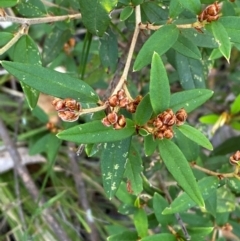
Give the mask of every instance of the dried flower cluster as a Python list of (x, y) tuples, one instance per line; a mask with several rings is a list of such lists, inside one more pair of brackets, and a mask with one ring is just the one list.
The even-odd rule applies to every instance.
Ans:
[(230, 160), (229, 160), (231, 164), (235, 165), (239, 165), (240, 163), (240, 151), (238, 151), (235, 153), (231, 156), (230, 155)]
[(179, 125), (183, 125), (187, 118), (187, 114), (185, 110), (182, 108), (176, 112), (176, 114), (171, 110), (173, 109), (168, 109), (165, 111), (161, 113), (153, 120), (152, 124), (154, 128), (153, 129), (153, 134), (156, 139), (162, 139), (164, 138), (169, 139), (173, 138), (174, 134), (173, 129), (172, 129), (174, 125), (181, 126)]
[(80, 102), (79, 104), (76, 100), (69, 98), (63, 99), (55, 98), (52, 102), (52, 104), (55, 108), (56, 111), (58, 111), (58, 116), (64, 121), (72, 122), (77, 120), (79, 118), (81, 107)]
[(219, 17), (219, 13), (221, 9), (221, 5), (216, 1), (216, 2), (206, 7), (198, 16), (199, 23), (200, 22), (202, 22), (206, 20), (207, 22), (211, 22), (217, 20)]
[(117, 113), (120, 107), (121, 108), (125, 108), (128, 112), (132, 113), (136, 113), (136, 109), (142, 98), (141, 96), (137, 96), (135, 99), (130, 101), (125, 92), (122, 88), (117, 93), (108, 98), (108, 99), (105, 104), (111, 107), (111, 111), (107, 116), (102, 119), (102, 123), (106, 126), (113, 126), (114, 129), (119, 130), (117, 129), (122, 129), (126, 124), (126, 120), (124, 116), (125, 115), (118, 115)]

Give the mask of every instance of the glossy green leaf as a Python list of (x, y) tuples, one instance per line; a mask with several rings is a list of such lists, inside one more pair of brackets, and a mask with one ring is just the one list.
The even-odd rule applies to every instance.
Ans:
[(14, 34), (7, 32), (0, 32), (0, 46), (3, 46), (9, 42), (14, 36)]
[(236, 198), (234, 194), (228, 189), (224, 186), (217, 190), (217, 213), (222, 213), (231, 212), (235, 210), (236, 206)]
[(210, 32), (205, 29), (202, 29), (200, 30), (204, 32), (199, 32), (195, 29), (190, 28), (186, 29), (181, 29), (181, 34), (193, 42), (196, 46), (208, 48), (218, 48), (219, 46), (219, 45), (216, 41), (214, 37)]
[(139, 208), (134, 212), (134, 216), (133, 218), (135, 227), (138, 233), (138, 236), (142, 238), (147, 236), (148, 234), (148, 222), (147, 215), (144, 209), (140, 208)]
[(190, 198), (200, 206), (204, 206), (204, 202), (200, 191), (194, 176), (188, 162), (183, 154), (177, 146), (177, 145), (170, 140), (164, 139), (160, 141), (159, 142), (159, 150), (161, 158), (169, 171), (177, 182), (189, 196)]
[(183, 9), (182, 5), (181, 5), (179, 0), (172, 0), (170, 1), (169, 10), (169, 14), (170, 18), (176, 18), (183, 10)]
[(205, 80), (204, 75), (202, 62), (199, 60), (187, 57), (177, 52), (176, 53), (176, 68), (179, 76), (179, 80), (181, 85), (184, 89), (188, 89), (205, 88)]
[(200, 0), (179, 0), (180, 4), (185, 8), (191, 11), (196, 14), (199, 14), (201, 11), (201, 4)]
[(200, 60), (201, 58), (201, 53), (197, 46), (190, 40), (182, 35), (183, 34), (179, 34), (178, 38), (174, 45), (171, 47), (175, 50), (181, 54), (187, 57)]
[(128, 156), (131, 141), (131, 137), (117, 142), (114, 142), (104, 143), (103, 149), (101, 157), (101, 169), (102, 173), (103, 185), (105, 191), (108, 198), (111, 199), (113, 198), (122, 180), (124, 174), (126, 162), (127, 162)]
[(45, 66), (51, 62), (60, 54), (63, 49), (64, 44), (69, 40), (72, 35), (70, 31), (71, 30), (64, 30), (57, 28), (59, 27), (54, 27), (51, 32), (51, 33), (46, 36), (43, 47), (43, 55), (42, 53), (43, 59), (43, 65)]
[(156, 114), (158, 114), (169, 108), (170, 98), (170, 89), (169, 82), (165, 68), (160, 56), (155, 52), (153, 55), (152, 60), (150, 78), (150, 88), (149, 86), (150, 92), (150, 99), (153, 110)]
[(4, 8), (11, 7), (15, 6), (18, 2), (20, 0), (1, 0), (0, 3), (0, 7)]
[(213, 95), (213, 91), (206, 89), (196, 89), (192, 90), (188, 90), (179, 92), (172, 95), (171, 94), (170, 107), (174, 111), (176, 111), (182, 108), (184, 108), (188, 113), (195, 109), (204, 103)]
[(213, 114), (208, 114), (210, 115), (206, 115), (199, 118), (199, 120), (201, 123), (208, 124), (214, 124), (218, 121), (219, 117), (219, 115)]
[(156, 216), (157, 220), (161, 226), (166, 225), (172, 224), (174, 221), (174, 216), (172, 215), (163, 215), (162, 212), (167, 206), (168, 208), (168, 203), (165, 198), (163, 198), (160, 194), (156, 193), (155, 193), (153, 197), (153, 205), (154, 215)]
[(167, 9), (163, 9), (157, 2), (153, 2), (147, 1), (149, 2), (143, 2), (145, 3), (141, 4), (141, 13), (143, 17), (145, 15), (147, 21), (151, 23), (157, 24), (161, 24), (165, 23), (168, 18), (168, 11)]
[(176, 41), (178, 37), (179, 33), (179, 32), (178, 28), (174, 25), (170, 24), (169, 25), (165, 25), (158, 30), (150, 36), (148, 40), (145, 42), (138, 54), (133, 67), (134, 71), (138, 71), (139, 70), (151, 62), (152, 56), (154, 52), (156, 52), (160, 55), (164, 54), (168, 49), (172, 47), (172, 46)]
[(163, 233), (161, 234), (157, 234), (150, 236), (144, 238), (139, 241), (176, 241), (176, 237), (174, 235), (167, 233)]
[(122, 240), (127, 241), (136, 241), (138, 239), (138, 235), (137, 232), (131, 231), (125, 231), (120, 234), (113, 235), (107, 238), (107, 241), (124, 241)]
[(141, 172), (143, 171), (142, 161), (141, 156), (137, 150), (132, 146), (129, 153), (127, 162), (126, 166), (125, 175), (124, 175), (128, 180), (130, 183), (133, 194), (137, 195), (140, 194), (143, 188), (142, 180), (141, 176)]
[[(28, 35), (24, 35), (26, 36), (22, 36), (20, 40), (15, 44), (14, 49), (14, 53), (13, 60), (16, 62), (24, 63), (28, 64), (32, 64), (41, 66), (42, 63), (38, 47), (31, 37)], [(39, 95), (39, 91), (24, 83), (25, 82), (20, 82), (25, 95), (30, 109), (32, 109), (36, 106), (38, 99)]]
[(127, 120), (127, 126), (120, 130), (115, 130), (111, 127), (107, 127), (102, 124), (100, 120), (95, 120), (97, 121), (94, 121), (79, 125), (73, 127), (65, 130), (57, 134), (58, 138), (65, 140), (70, 141), (81, 144), (95, 143), (99, 143), (112, 142), (122, 140), (132, 136), (135, 131), (134, 123), (130, 120)]
[(110, 23), (110, 18), (109, 14), (110, 12), (117, 3), (117, 0), (103, 0), (101, 1), (97, 0), (87, 1), (83, 0), (79, 0), (81, 15), (82, 13), (82, 19), (83, 23), (90, 33), (94, 34), (98, 36), (103, 36), (103, 35)]
[(130, 17), (133, 12), (133, 7), (131, 6), (125, 6), (127, 7), (123, 8), (122, 12), (121, 10), (120, 19), (122, 21), (124, 21)]
[(231, 114), (234, 115), (240, 112), (240, 94), (239, 94), (231, 105), (230, 108)]
[(47, 15), (47, 13), (44, 4), (43, 5), (42, 1), (36, 0), (29, 0), (31, 1), (25, 0), (19, 0), (19, 2), (16, 7), (17, 11), (23, 16), (28, 17), (40, 17), (46, 15)]
[(227, 182), (226, 183), (227, 186), (235, 193), (239, 194), (240, 192), (240, 180), (239, 180), (235, 178), (228, 178)]
[(218, 21), (213, 21), (211, 24), (211, 29), (214, 36), (216, 40), (219, 44), (219, 49), (225, 58), (229, 61), (230, 57), (231, 47), (231, 45), (228, 34), (226, 30), (222, 24)]
[(6, 61), (1, 61), (2, 66), (10, 73), (24, 83), (44, 93), (61, 98), (71, 98), (75, 99), (80, 102), (91, 102), (95, 103), (98, 101), (98, 97), (93, 89), (89, 85), (82, 81), (76, 78), (74, 78), (66, 74), (60, 73), (56, 71), (48, 69), (43, 67), (30, 64), (18, 63)]
[(223, 55), (221, 52), (219, 48), (215, 48), (217, 49), (213, 49), (213, 50), (209, 56), (208, 59), (211, 60), (215, 60), (221, 58)]
[(204, 240), (207, 236), (208, 235), (213, 231), (214, 227), (190, 227), (192, 228), (188, 228), (188, 232), (191, 238), (191, 240)]
[(155, 139), (154, 141), (153, 135), (150, 134), (144, 137), (144, 147), (145, 155), (147, 156), (151, 156), (154, 152), (156, 149), (157, 145), (157, 141)]
[[(163, 215), (168, 214), (173, 214), (178, 212), (182, 212), (189, 209), (194, 206), (196, 206), (196, 204), (189, 196), (186, 192), (184, 192), (176, 198), (173, 201), (169, 207), (165, 208), (163, 212), (162, 213)], [(217, 189), (219, 181), (220, 180), (216, 177), (212, 176), (208, 177), (206, 177), (202, 179), (198, 182), (199, 189), (202, 195), (204, 201), (205, 200), (207, 199), (212, 195), (213, 191), (213, 190)]]
[(238, 16), (223, 16), (225, 17), (221, 17), (218, 21), (222, 24), (226, 31), (229, 37), (231, 42), (233, 42), (240, 43), (240, 37), (239, 39), (240, 31), (240, 27), (239, 29), (240, 24), (240, 20)]
[(178, 127), (179, 130), (188, 138), (197, 143), (201, 146), (209, 150), (213, 150), (213, 147), (209, 140), (208, 140), (206, 136), (205, 136), (197, 129), (186, 124), (183, 125)]
[(151, 118), (153, 111), (151, 107), (150, 96), (148, 93), (141, 101), (137, 107), (136, 111), (134, 116), (135, 118), (136, 123), (141, 126), (142, 125), (146, 124), (147, 121)]
[(113, 73), (115, 70), (117, 65), (118, 59), (118, 44), (116, 35), (112, 32), (110, 28), (108, 30), (103, 36), (100, 40), (99, 54), (102, 65), (106, 68), (111, 69), (109, 70)]

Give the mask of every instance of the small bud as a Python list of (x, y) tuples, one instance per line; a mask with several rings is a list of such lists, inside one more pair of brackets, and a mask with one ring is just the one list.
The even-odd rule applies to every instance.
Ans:
[(117, 96), (118, 95), (111, 95), (113, 96), (109, 97), (108, 101), (110, 106), (113, 107), (115, 107), (119, 105), (119, 100)]
[(111, 126), (111, 124), (108, 119), (107, 117), (104, 117), (101, 122), (102, 122), (103, 125), (107, 127)]
[(58, 112), (58, 116), (64, 121), (69, 122), (73, 122), (75, 121), (79, 118), (79, 114), (77, 113), (72, 112), (68, 110), (64, 110), (66, 111), (60, 111)]
[(116, 113), (114, 112), (112, 112), (108, 114), (107, 117), (108, 121), (112, 124), (114, 124), (118, 121), (118, 117)]
[(232, 165), (237, 165), (239, 163), (240, 159), (240, 151), (238, 151), (235, 153), (231, 156), (230, 155), (230, 160), (229, 160)]
[(126, 97), (125, 91), (122, 89), (120, 89), (117, 93), (118, 100), (121, 100)]
[(183, 125), (187, 118), (187, 111), (186, 113), (185, 109), (181, 108), (183, 109), (178, 110), (175, 115), (176, 115), (176, 125), (178, 126)]
[(73, 38), (70, 38), (68, 42), (70, 47), (73, 48), (75, 46), (76, 42), (77, 41)]
[(65, 107), (65, 101), (61, 99), (57, 98), (55, 98), (52, 102), (52, 104), (55, 108), (55, 110), (60, 111), (58, 110), (63, 110)]

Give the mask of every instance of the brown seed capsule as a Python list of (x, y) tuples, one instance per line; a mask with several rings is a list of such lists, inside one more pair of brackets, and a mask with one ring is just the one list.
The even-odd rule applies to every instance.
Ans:
[(64, 121), (68, 122), (72, 122), (76, 121), (79, 117), (79, 114), (73, 112), (68, 110), (63, 110), (65, 111), (60, 111), (58, 112), (58, 116)]
[(113, 107), (115, 107), (119, 105), (119, 100), (117, 96), (118, 95), (111, 95), (113, 96), (109, 97), (108, 101), (110, 106)]
[(127, 106), (129, 102), (128, 98), (124, 98), (120, 100), (119, 103), (119, 107), (123, 108)]
[(112, 112), (108, 114), (107, 117), (108, 121), (112, 124), (115, 124), (118, 120), (118, 118), (117, 113), (113, 112)]
[(206, 7), (198, 16), (198, 20), (201, 22), (204, 22), (202, 21), (207, 20), (207, 22), (211, 22), (217, 20), (219, 17), (219, 13), (221, 9), (221, 5), (216, 1), (216, 2)]
[(230, 160), (229, 160), (231, 164), (235, 165), (239, 163), (240, 159), (240, 151), (238, 151), (235, 153), (231, 156), (230, 155)]
[(173, 131), (171, 131), (173, 130), (169, 128), (167, 129), (163, 132), (163, 137), (167, 139), (172, 139), (174, 135)]
[(156, 139), (160, 139), (160, 140), (164, 138), (163, 133), (164, 132), (157, 130), (159, 131), (154, 132), (154, 138)]
[(118, 119), (117, 122), (121, 127), (125, 127), (126, 125), (126, 120), (124, 115), (120, 115), (119, 117), (118, 115)]
[(176, 115), (176, 125), (178, 126), (183, 125), (187, 118), (187, 111), (186, 113), (185, 109), (181, 108), (183, 109), (178, 110), (175, 115)]
[(136, 111), (137, 106), (134, 102), (130, 102), (130, 103), (126, 105), (126, 110), (130, 112), (131, 113), (135, 113)]
[(73, 38), (70, 38), (68, 42), (69, 46), (72, 48), (75, 46), (76, 42), (77, 41)]
[(163, 123), (164, 124), (170, 126), (174, 125), (176, 120), (175, 116), (172, 110), (171, 109), (167, 109), (167, 110), (158, 115), (158, 119), (160, 119)]
[(60, 111), (58, 110), (63, 110), (65, 107), (65, 101), (61, 99), (57, 98), (55, 98), (52, 102), (52, 104), (55, 108), (55, 110)]
[(65, 103), (65, 107), (69, 110), (74, 111), (79, 111), (80, 109), (80, 104), (75, 100), (70, 98), (66, 98), (65, 100), (64, 98)]
[(108, 119), (107, 117), (104, 117), (101, 122), (102, 122), (103, 125), (107, 127), (111, 126), (111, 124)]
[(126, 97), (125, 91), (122, 89), (120, 89), (117, 93), (118, 100), (121, 100)]
[(163, 126), (163, 122), (158, 118), (156, 118), (153, 122), (153, 126), (157, 128), (161, 128)]

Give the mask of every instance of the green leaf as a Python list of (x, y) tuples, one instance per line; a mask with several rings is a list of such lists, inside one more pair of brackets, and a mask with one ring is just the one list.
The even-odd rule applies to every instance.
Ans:
[(123, 21), (124, 21), (130, 17), (133, 12), (133, 7), (131, 6), (126, 6), (126, 8), (125, 6), (121, 12), (120, 16), (120, 20)]
[[(22, 36), (20, 40), (15, 44), (14, 49), (14, 54), (13, 58), (15, 62), (17, 62), (29, 64), (33, 64), (41, 66), (42, 63), (41, 60), (40, 54), (38, 48), (36, 44), (30, 36), (26, 35)], [(39, 91), (38, 91), (30, 86), (22, 82), (20, 82), (25, 95), (29, 106), (31, 110), (37, 105), (39, 95)]]
[(152, 59), (151, 71), (150, 76), (150, 85), (149, 90), (150, 88), (150, 99), (153, 110), (156, 114), (158, 114), (169, 108), (170, 98), (170, 88), (168, 79), (164, 64), (163, 63), (160, 57), (157, 53), (154, 53)]
[(199, 120), (201, 123), (208, 124), (214, 124), (218, 121), (219, 117), (219, 115), (213, 114), (208, 114), (210, 115), (206, 115), (199, 118)]
[(142, 208), (138, 208), (134, 213), (134, 214), (133, 218), (134, 224), (138, 233), (138, 236), (142, 238), (147, 236), (148, 234), (148, 221), (146, 212)]
[(174, 235), (166, 233), (161, 233), (163, 234), (157, 234), (150, 236), (144, 238), (139, 241), (176, 241), (176, 237)]
[(182, 35), (180, 33), (178, 37), (178, 38), (174, 45), (171, 47), (175, 50), (181, 54), (187, 57), (200, 60), (201, 58), (201, 53), (197, 46), (190, 40)]
[(185, 89), (205, 88), (205, 80), (203, 70), (203, 66), (201, 61), (191, 58), (185, 56), (176, 52), (176, 68), (178, 72), (180, 82), (181, 86)]
[(150, 96), (148, 93), (140, 102), (137, 107), (134, 117), (135, 120), (137, 125), (141, 125), (139, 126), (146, 124), (147, 121), (151, 118), (153, 111), (151, 107)]
[(213, 49), (209, 57), (208, 58), (209, 60), (213, 60), (221, 58), (223, 55), (218, 47), (217, 49)]
[(0, 32), (0, 46), (3, 46), (9, 42), (14, 36), (14, 34), (7, 32)]
[(159, 149), (160, 155), (168, 170), (173, 176), (174, 178), (177, 182), (189, 196), (190, 198), (200, 206), (204, 207), (204, 202), (201, 193), (197, 184), (194, 176), (188, 162), (183, 154), (177, 146), (177, 145), (170, 140), (164, 139), (160, 141), (159, 142)]
[(1, 0), (0, 3), (0, 7), (4, 8), (11, 7), (15, 6), (18, 2), (20, 0)]
[(138, 239), (138, 235), (137, 232), (131, 231), (125, 231), (120, 234), (113, 235), (107, 238), (107, 241), (124, 241), (122, 240), (127, 241), (136, 241)]
[(16, 8), (18, 12), (22, 15), (26, 17), (40, 17), (46, 15), (47, 15), (47, 13), (44, 5), (41, 1), (37, 0), (29, 0), (31, 1), (25, 0), (19, 0), (19, 4), (17, 4)]
[(71, 98), (75, 99), (80, 102), (93, 102), (93, 103), (98, 101), (98, 97), (93, 89), (89, 85), (82, 81), (78, 79), (62, 73), (39, 66), (28, 64), (18, 63), (6, 61), (1, 61), (2, 66), (10, 73), (24, 83), (44, 93), (61, 98)]
[(184, 108), (188, 113), (195, 109), (204, 103), (213, 95), (213, 91), (206, 89), (195, 89), (191, 90), (188, 90), (179, 92), (172, 95), (171, 94), (170, 107), (174, 111), (176, 111), (182, 108)]
[[(185, 192), (181, 194), (181, 195), (174, 199), (174, 200), (169, 207), (165, 208), (163, 212), (161, 213), (164, 215), (169, 214), (173, 214), (179, 212), (184, 212), (184, 211), (189, 209), (192, 207), (196, 206), (196, 203), (190, 198), (186, 192)], [(208, 199), (213, 193), (213, 190), (217, 189), (219, 183), (219, 179), (217, 177), (211, 176), (210, 177), (206, 177), (202, 179), (198, 182), (199, 189), (202, 195), (203, 199), (204, 200)]]
[(137, 195), (140, 194), (143, 188), (142, 180), (141, 175), (142, 170), (143, 172), (142, 160), (140, 155), (138, 151), (132, 146), (129, 153), (124, 176), (130, 181), (132, 192), (133, 190), (133, 194)]
[(240, 94), (239, 94), (231, 105), (230, 108), (231, 111), (229, 112), (233, 115), (234, 115), (240, 112)]
[(156, 52), (160, 55), (164, 54), (168, 49), (172, 47), (172, 46), (176, 41), (178, 37), (179, 33), (179, 32), (178, 28), (174, 25), (170, 24), (169, 25), (165, 25), (162, 27), (149, 37), (150, 38), (146, 41), (138, 54), (133, 67), (134, 71), (138, 71), (139, 70), (151, 62), (152, 56), (154, 52)]
[(101, 167), (103, 182), (103, 186), (107, 196), (110, 199), (112, 199), (118, 189), (119, 186), (122, 180), (124, 174), (126, 162), (127, 162), (129, 149), (130, 148), (131, 138), (129, 138), (116, 142), (104, 143), (104, 145), (101, 157)]
[(201, 146), (209, 150), (213, 150), (213, 147), (209, 140), (198, 130), (188, 125), (184, 124), (184, 125), (178, 127), (179, 130), (188, 138), (193, 141), (197, 143)]
[(135, 131), (134, 123), (130, 120), (127, 120), (127, 124), (123, 129), (119, 130), (115, 130), (111, 127), (107, 127), (102, 124), (100, 120), (96, 120), (96, 121), (89, 122), (84, 124), (78, 125), (63, 131), (57, 134), (57, 137), (64, 140), (70, 141), (81, 144), (95, 143), (99, 143), (112, 142), (122, 140), (132, 136)]
[(164, 225), (168, 225), (173, 223), (174, 221), (174, 216), (172, 215), (163, 215), (162, 212), (168, 205), (168, 203), (160, 194), (156, 193), (155, 193), (153, 197), (153, 205), (154, 215), (156, 216), (157, 220), (161, 226)]
[(112, 73), (115, 71), (117, 65), (118, 59), (118, 44), (116, 35), (112, 32), (110, 28), (108, 30), (103, 36), (100, 40), (99, 54), (101, 61), (102, 65), (106, 68), (109, 68)]
[(191, 240), (204, 240), (207, 236), (208, 235), (213, 231), (214, 227), (190, 227), (192, 228), (188, 228), (188, 232), (191, 238)]
[(150, 134), (144, 137), (144, 147), (145, 155), (147, 156), (151, 156), (154, 152), (156, 149), (157, 145), (157, 141), (154, 140), (153, 135)]
[(216, 41), (214, 37), (210, 32), (205, 29), (202, 29), (200, 30), (204, 32), (199, 32), (195, 29), (190, 28), (188, 29), (181, 29), (181, 34), (190, 40), (196, 45), (200, 47), (211, 48), (218, 48), (219, 46), (219, 45)]
[(49, 33), (45, 39), (43, 47), (43, 55), (42, 53), (43, 59), (43, 65), (45, 66), (51, 62), (60, 54), (63, 49), (64, 44), (69, 40), (72, 35), (70, 31), (71, 30), (64, 30), (57, 28), (59, 27), (54, 27), (50, 33)]
[(226, 31), (229, 37), (231, 42), (233, 42), (240, 43), (240, 37), (239, 39), (240, 33), (240, 27), (239, 29), (240, 24), (240, 20), (238, 16), (224, 16), (226, 17), (222, 17), (217, 21), (220, 22), (222, 24)]
[(114, 8), (117, 3), (117, 0), (100, 0), (102, 1), (97, 0), (87, 1), (83, 0), (79, 0), (81, 15), (82, 13), (82, 19), (83, 23), (90, 33), (94, 34), (98, 36), (103, 36), (103, 35), (107, 28), (110, 22), (110, 18), (109, 14), (112, 9)]
[(169, 14), (170, 18), (176, 18), (183, 10), (182, 5), (181, 5), (179, 0), (172, 0), (170, 1), (169, 10)]
[(185, 8), (188, 10), (192, 11), (193, 13), (198, 14), (201, 12), (201, 4), (200, 0), (179, 0), (180, 4)]
[(236, 206), (236, 198), (234, 194), (228, 189), (224, 186), (217, 190), (217, 213), (222, 213), (231, 212), (235, 210)]
[(231, 49), (231, 45), (228, 34), (226, 30), (222, 24), (218, 21), (213, 21), (210, 26), (213, 34), (216, 40), (219, 44), (219, 49), (223, 55), (227, 60), (229, 63)]

